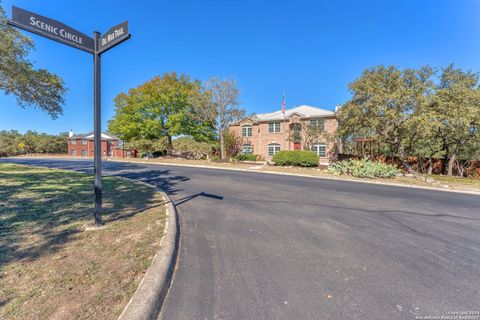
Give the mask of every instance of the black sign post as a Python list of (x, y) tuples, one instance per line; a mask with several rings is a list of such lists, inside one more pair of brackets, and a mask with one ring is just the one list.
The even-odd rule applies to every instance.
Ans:
[(95, 179), (94, 183), (95, 205), (94, 219), (97, 226), (102, 225), (102, 218), (101, 214), (102, 204), (102, 192), (101, 169), (102, 154), (101, 143), (101, 54), (131, 37), (128, 31), (128, 20), (112, 28), (102, 35), (98, 32), (94, 32), (92, 38), (60, 22), (17, 7), (13, 6), (12, 11), (12, 20), (8, 21), (8, 24), (84, 51), (93, 54), (94, 66), (94, 169)]

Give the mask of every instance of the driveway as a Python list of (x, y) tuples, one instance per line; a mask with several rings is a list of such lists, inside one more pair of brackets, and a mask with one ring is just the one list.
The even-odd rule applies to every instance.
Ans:
[[(450, 312), (480, 311), (480, 197), (473, 195), (321, 179), (208, 169), (124, 163), (105, 162), (104, 169), (105, 175), (119, 175), (156, 184), (165, 189), (177, 206), (181, 224), (181, 244), (177, 269), (160, 318), (178, 320), (213, 319), (413, 319), (417, 316), (447, 316)], [(92, 172), (92, 161), (85, 161), (8, 159), (12, 162)]]

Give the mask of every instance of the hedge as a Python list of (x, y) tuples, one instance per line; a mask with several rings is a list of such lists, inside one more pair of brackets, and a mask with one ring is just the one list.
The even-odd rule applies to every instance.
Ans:
[(257, 157), (255, 154), (239, 154), (236, 158), (237, 160), (242, 161), (256, 161)]
[(319, 156), (311, 151), (304, 151), (300, 150), (294, 151), (287, 151), (283, 150), (285, 151), (280, 151), (274, 155), (272, 160), (275, 162), (275, 165), (284, 166), (294, 166), (309, 167), (313, 167), (318, 166), (319, 160)]

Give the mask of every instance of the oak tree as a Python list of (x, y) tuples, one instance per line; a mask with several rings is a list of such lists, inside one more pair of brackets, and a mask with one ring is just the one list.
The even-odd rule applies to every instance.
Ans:
[(0, 90), (6, 94), (15, 96), (18, 104), (22, 107), (31, 106), (35, 106), (48, 113), (52, 118), (56, 118), (62, 114), (62, 106), (64, 103), (64, 95), (66, 90), (62, 79), (58, 76), (44, 69), (34, 69), (33, 63), (28, 59), (28, 55), (34, 47), (34, 43), (30, 38), (23, 35), (15, 29), (7, 24), (5, 12), (0, 2)]

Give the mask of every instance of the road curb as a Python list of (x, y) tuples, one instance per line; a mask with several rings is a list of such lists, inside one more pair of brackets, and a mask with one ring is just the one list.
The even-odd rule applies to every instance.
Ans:
[(339, 179), (334, 177), (319, 176), (315, 176), (303, 174), (281, 172), (265, 171), (237, 168), (229, 168), (213, 166), (201, 165), (180, 164), (139, 161), (118, 160), (114, 159), (106, 159), (110, 162), (129, 163), (134, 163), (154, 165), (165, 166), (182, 167), (199, 168), (234, 171), (255, 173), (277, 175), (301, 177), (318, 179), (338, 181), (352, 182), (368, 184), (380, 185), (407, 188), (419, 189), (424, 190), (445, 192), (466, 194), (473, 195), (480, 195), (480, 191), (468, 190), (444, 189), (432, 187), (409, 184), (404, 184), (387, 182), (371, 181), (359, 180), (344, 178)]
[(152, 187), (161, 194), (165, 201), (166, 209), (166, 221), (165, 234), (161, 241), (160, 249), (154, 257), (150, 266), (134, 294), (118, 319), (119, 320), (144, 320), (157, 319), (170, 286), (178, 254), (179, 234), (180, 233), (178, 215), (172, 201), (167, 194), (156, 186), (150, 183), (124, 178), (125, 179), (139, 183)]

